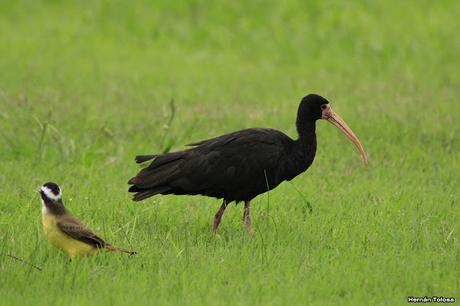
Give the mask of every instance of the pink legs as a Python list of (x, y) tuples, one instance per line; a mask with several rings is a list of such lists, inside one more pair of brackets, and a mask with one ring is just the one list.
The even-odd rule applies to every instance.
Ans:
[(220, 223), (225, 210), (227, 205), (225, 198), (221, 206), (215, 215), (214, 218), (213, 228), (212, 231), (214, 235), (216, 234), (218, 227)]
[[(250, 215), (250, 201), (245, 201), (244, 206), (243, 221), (245, 224), (249, 235), (252, 236), (254, 235), (254, 231), (252, 227)], [(223, 202), (221, 206), (217, 212), (214, 217), (213, 229), (212, 230), (213, 235), (217, 234), (216, 233), (220, 223), (223, 215), (227, 206), (227, 203), (224, 199)]]
[(250, 201), (245, 201), (244, 205), (243, 222), (245, 223), (249, 235), (252, 236), (254, 235), (254, 231), (252, 227), (250, 215)]

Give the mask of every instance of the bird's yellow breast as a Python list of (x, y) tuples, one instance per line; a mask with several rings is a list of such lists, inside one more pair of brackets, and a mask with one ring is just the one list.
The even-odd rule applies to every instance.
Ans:
[(75, 239), (62, 232), (57, 225), (57, 217), (49, 213), (44, 213), (42, 217), (43, 228), (46, 236), (50, 243), (56, 247), (64, 251), (72, 258), (78, 256), (87, 255), (98, 251), (98, 249), (90, 245)]

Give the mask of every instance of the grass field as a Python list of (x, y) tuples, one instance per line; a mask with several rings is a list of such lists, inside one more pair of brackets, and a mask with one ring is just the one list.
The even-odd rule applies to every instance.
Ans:
[[(362, 305), (405, 305), (408, 296), (442, 295), (460, 298), (460, 219), (459, 200), (460, 98), (460, 37), (458, 33), (459, 1), (438, 1), (254, 1), (250, 3), (194, 1), (97, 2), (59, 1), (2, 1), (0, 5), (0, 305), (8, 305)], [(273, 127), (295, 137), (295, 115), (300, 98), (313, 91), (326, 97), (359, 137), (368, 154), (370, 165), (364, 168), (354, 147), (335, 127), (319, 121), (317, 159), (306, 173), (253, 200), (254, 239), (249, 238), (241, 221), (242, 205), (228, 207), (216, 239), (210, 233), (213, 216), (221, 202), (203, 197), (159, 196), (137, 204), (131, 201), (126, 181), (140, 169), (133, 161), (135, 155), (182, 149), (184, 144), (248, 127)], [(66, 206), (108, 241), (140, 252), (135, 258), (109, 252), (69, 262), (66, 256), (48, 245), (42, 232), (38, 187), (50, 179), (61, 185)], [(42, 268), (41, 272), (6, 255), (14, 255)]]

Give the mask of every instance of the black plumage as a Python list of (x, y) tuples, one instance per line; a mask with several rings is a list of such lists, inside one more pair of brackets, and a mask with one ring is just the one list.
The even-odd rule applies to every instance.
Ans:
[(296, 125), (299, 138), (294, 140), (278, 130), (263, 128), (252, 128), (242, 130), (214, 138), (190, 144), (194, 147), (186, 150), (157, 155), (145, 155), (136, 157), (136, 162), (141, 163), (153, 159), (150, 165), (141, 170), (138, 174), (128, 182), (132, 185), (128, 190), (135, 193), (133, 200), (140, 201), (157, 194), (194, 195), (204, 195), (225, 200), (215, 217), (214, 230), (215, 232), (226, 207), (232, 201), (245, 201), (245, 212), (244, 219), (250, 233), (249, 202), (258, 195), (274, 188), (284, 181), (292, 179), (309, 168), (314, 159), (317, 147), (315, 129), (315, 121), (325, 117), (326, 109), (332, 111), (328, 105), (328, 101), (319, 95), (311, 94), (302, 99), (298, 109)]

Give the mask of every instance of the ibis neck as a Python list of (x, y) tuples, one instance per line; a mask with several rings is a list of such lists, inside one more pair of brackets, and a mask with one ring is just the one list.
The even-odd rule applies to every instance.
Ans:
[(304, 122), (297, 122), (297, 129), (299, 137), (294, 143), (294, 148), (292, 152), (292, 160), (294, 160), (295, 168), (296, 173), (300, 173), (306, 170), (312, 163), (315, 157), (317, 144), (316, 140), (315, 125), (315, 121), (311, 122), (308, 121)]
[(314, 143), (316, 144), (316, 121), (312, 121), (308, 120), (310, 121), (297, 121), (297, 131), (299, 136), (298, 141), (300, 144), (305, 145), (311, 145)]

